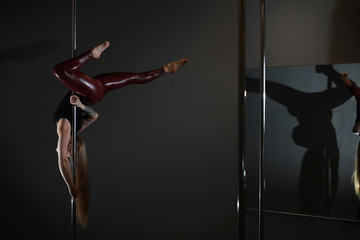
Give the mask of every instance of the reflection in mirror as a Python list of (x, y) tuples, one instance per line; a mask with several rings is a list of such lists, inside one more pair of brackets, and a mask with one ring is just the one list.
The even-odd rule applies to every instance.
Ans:
[[(266, 161), (266, 184), (265, 209), (277, 212), (282, 212), (330, 217), (354, 220), (358, 218), (359, 212), (359, 204), (354, 192), (351, 180), (354, 163), (354, 157), (357, 145), (357, 138), (351, 131), (354, 125), (356, 100), (352, 96), (348, 88), (341, 79), (340, 73), (348, 72), (350, 78), (355, 80), (360, 78), (360, 64), (344, 64), (340, 65), (281, 67), (267, 69), (267, 80), (266, 87), (267, 105), (265, 157)], [(259, 69), (247, 69), (247, 125), (246, 142), (247, 190), (247, 208), (257, 208), (257, 166), (258, 152), (259, 100)]]

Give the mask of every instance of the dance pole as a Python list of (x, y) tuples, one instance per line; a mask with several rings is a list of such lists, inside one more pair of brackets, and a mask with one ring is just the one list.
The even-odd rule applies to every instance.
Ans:
[(239, 167), (239, 183), (238, 181), (239, 187), (237, 197), (237, 207), (238, 229), (239, 240), (245, 240), (245, 175), (245, 167), (244, 163), (245, 157), (245, 103), (246, 98), (245, 91), (245, 81), (246, 77), (245, 73), (246, 65), (246, 8), (245, 6), (246, 0), (238, 0), (239, 7), (238, 19), (239, 43), (239, 50), (238, 54), (239, 66), (239, 80), (238, 98), (239, 106), (239, 115), (238, 113), (239, 121)]
[[(72, 110), (72, 134), (73, 138), (72, 145), (73, 146), (72, 153), (72, 176), (74, 184), (76, 185), (76, 137), (77, 133), (76, 128), (77, 123), (76, 122), (76, 113), (77, 115), (76, 107), (77, 106), (73, 105)], [(76, 4), (76, 0), (72, 0), (72, 58), (76, 57)], [(71, 198), (71, 214), (72, 236), (72, 240), (76, 240), (76, 233), (77, 233), (76, 229), (77, 225), (76, 220), (76, 203), (75, 199)], [(74, 94), (73, 90), (71, 94)]]
[(260, 133), (261, 137), (260, 148), (259, 171), (259, 239), (262, 240), (264, 239), (264, 221), (263, 217), (264, 213), (264, 191), (265, 187), (264, 168), (265, 143), (265, 116), (266, 116), (265, 112), (266, 108), (265, 109), (266, 93), (266, 59), (265, 36), (265, 0), (261, 0), (260, 7), (260, 14), (261, 36), (261, 78), (260, 76), (261, 81), (260, 86), (261, 86), (260, 90), (261, 98), (261, 131)]

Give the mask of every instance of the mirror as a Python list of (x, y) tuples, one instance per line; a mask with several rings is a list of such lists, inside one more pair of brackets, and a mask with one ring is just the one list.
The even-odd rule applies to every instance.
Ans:
[[(307, 231), (327, 233), (326, 239), (335, 239), (336, 235), (341, 236), (340, 231), (333, 230), (330, 234), (327, 228), (346, 222), (346, 232), (351, 232), (359, 217), (359, 201), (355, 195), (351, 180), (358, 138), (353, 135), (351, 131), (356, 117), (356, 102), (342, 82), (336, 77), (339, 73), (348, 72), (352, 80), (358, 79), (360, 58), (358, 44), (360, 37), (357, 27), (360, 19), (356, 13), (360, 8), (360, 2), (351, 0), (343, 1), (277, 1), (266, 1), (266, 77), (267, 81), (265, 153), (265, 233), (266, 237), (275, 236), (277, 231), (302, 236)], [(252, 226), (257, 226), (258, 192), (258, 174), (260, 127), (260, 97), (258, 93), (260, 74), (260, 1), (246, 1), (246, 64), (247, 68), (246, 127), (246, 189), (247, 219), (251, 226), (247, 228), (247, 238), (252, 239), (256, 234)], [(309, 223), (308, 228), (295, 229), (296, 224)], [(313, 219), (328, 219), (320, 222)], [(289, 227), (280, 229), (284, 224)], [(300, 216), (307, 218), (302, 221)]]
[[(338, 73), (347, 72), (355, 79), (359, 76), (360, 64), (342, 64), (332, 66), (328, 65), (310, 66), (282, 67), (268, 68), (267, 73), (266, 129), (266, 147), (265, 152), (266, 164), (265, 168), (266, 180), (266, 193), (265, 208), (272, 211), (324, 216), (344, 219), (358, 219), (358, 200), (354, 193), (354, 189), (351, 180), (358, 138), (351, 131), (354, 124), (356, 113), (356, 101), (340, 78)], [(260, 124), (258, 119), (259, 99), (258, 91), (259, 85), (257, 77), (259, 74), (257, 69), (248, 69), (247, 74), (247, 123), (247, 169), (257, 169), (256, 161), (252, 160), (258, 158), (256, 143), (260, 140), (256, 130)], [(257, 171), (248, 171), (247, 178), (249, 182), (257, 182)], [(251, 196), (256, 196), (257, 187), (251, 190), (251, 184), (248, 188)], [(251, 208), (256, 208), (257, 201), (253, 198)]]

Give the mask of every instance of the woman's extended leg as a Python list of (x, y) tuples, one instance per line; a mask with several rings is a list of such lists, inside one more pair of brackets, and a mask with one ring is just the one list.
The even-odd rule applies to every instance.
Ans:
[(160, 68), (155, 70), (147, 72), (142, 73), (138, 73), (122, 72), (114, 73), (102, 74), (95, 77), (93, 78), (97, 81), (106, 89), (106, 92), (120, 88), (130, 84), (144, 84), (150, 82), (163, 75), (166, 74), (165, 70), (162, 68)]
[(163, 75), (167, 73), (174, 73), (181, 67), (187, 63), (187, 59), (182, 59), (177, 61), (167, 64), (161, 68), (154, 70), (142, 73), (134, 73), (124, 72), (104, 74), (94, 77), (94, 79), (98, 81), (106, 90), (106, 92), (123, 87), (130, 84), (144, 84), (150, 82)]

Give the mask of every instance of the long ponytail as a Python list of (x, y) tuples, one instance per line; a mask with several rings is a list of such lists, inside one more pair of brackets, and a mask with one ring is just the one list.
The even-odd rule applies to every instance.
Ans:
[(77, 158), (76, 165), (76, 182), (79, 190), (78, 197), (76, 200), (76, 216), (77, 220), (82, 227), (86, 227), (88, 219), (88, 213), (90, 197), (89, 186), (88, 169), (88, 165), (86, 147), (84, 141), (77, 135), (77, 147), (76, 160)]
[(355, 192), (359, 199), (360, 197), (360, 164), (359, 165), (360, 157), (360, 140), (359, 140), (356, 154), (355, 161), (354, 171), (353, 174), (352, 179), (354, 186)]

